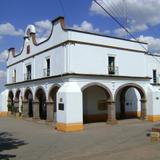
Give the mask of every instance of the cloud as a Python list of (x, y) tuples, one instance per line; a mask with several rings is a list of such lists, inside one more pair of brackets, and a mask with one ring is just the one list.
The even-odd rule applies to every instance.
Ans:
[(34, 23), (36, 28), (37, 34), (37, 41), (40, 42), (45, 41), (43, 40), (47, 39), (51, 32), (52, 26), (51, 22), (48, 20), (40, 20), (42, 21), (38, 21)]
[[(144, 31), (148, 29), (148, 26), (144, 24), (139, 24), (135, 25), (129, 27), (131, 28), (125, 28), (131, 33), (132, 33)], [(122, 28), (118, 28), (113, 31), (113, 33), (117, 36), (118, 36), (122, 37), (126, 35), (128, 33)]]
[(160, 42), (160, 38), (155, 38), (151, 36), (144, 36), (142, 35), (137, 38), (139, 41), (146, 42), (148, 43), (149, 52), (153, 54), (160, 54), (160, 44), (159, 46)]
[(18, 30), (10, 23), (6, 23), (4, 24), (0, 24), (0, 36), (1, 38), (6, 35), (11, 36), (20, 36), (24, 34), (24, 33), (22, 29), (18, 29)]
[(5, 50), (1, 52), (0, 55), (0, 64), (2, 62), (6, 62), (6, 60), (8, 56), (8, 52), (9, 51)]
[(5, 79), (6, 77), (6, 72), (4, 70), (0, 70), (0, 79)]
[(74, 24), (72, 28), (75, 29), (84, 31), (95, 32), (100, 32), (99, 28), (94, 28), (92, 24), (92, 23), (89, 22), (85, 20), (86, 21), (84, 21), (79, 25)]
[[(158, 0), (147, 0), (149, 1), (143, 0), (128, 0), (124, 1), (127, 3), (122, 3), (122, 0), (97, 0), (98, 2), (99, 3), (116, 18), (125, 17), (124, 10), (124, 6), (126, 6), (126, 10), (128, 17), (128, 22), (127, 20), (128, 25), (128, 29), (133, 33), (134, 32), (144, 31), (148, 29), (150, 26), (154, 26), (160, 24), (160, 1)], [(93, 0), (92, 3), (90, 7), (90, 11), (92, 14), (96, 14), (104, 16), (108, 16)], [(118, 28), (115, 32), (117, 34), (123, 35), (124, 34), (121, 34), (125, 32)]]

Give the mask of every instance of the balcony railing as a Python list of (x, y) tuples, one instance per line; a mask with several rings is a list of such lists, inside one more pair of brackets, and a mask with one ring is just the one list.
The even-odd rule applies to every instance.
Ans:
[(118, 75), (119, 74), (119, 70), (118, 66), (108, 66), (108, 74), (114, 75)]
[(46, 77), (50, 76), (50, 69), (43, 69), (43, 76)]
[(160, 82), (160, 77), (154, 77), (153, 80), (153, 84), (159, 84)]
[(27, 73), (25, 74), (24, 75), (24, 80), (31, 80), (31, 73)]

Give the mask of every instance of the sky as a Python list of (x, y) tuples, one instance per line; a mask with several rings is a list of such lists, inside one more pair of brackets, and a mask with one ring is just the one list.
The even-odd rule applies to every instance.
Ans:
[[(32, 24), (36, 26), (36, 31), (37, 41), (41, 42), (47, 38), (50, 33), (51, 29), (51, 25), (50, 21), (54, 19), (59, 16), (65, 16), (65, 21), (66, 27), (75, 29), (104, 34), (112, 36), (130, 39), (133, 38), (127, 34), (109, 15), (105, 13), (103, 9), (99, 6), (92, 0), (11, 0), (1, 0), (0, 9), (0, 92), (5, 89), (4, 85), (6, 82), (6, 59), (8, 54), (7, 50), (12, 47), (16, 48), (16, 53), (18, 54), (22, 48), (24, 32), (28, 24)], [(148, 49), (150, 54), (160, 54), (160, 0), (97, 0), (97, 2), (119, 21), (137, 40), (143, 41), (148, 43), (149, 47)]]

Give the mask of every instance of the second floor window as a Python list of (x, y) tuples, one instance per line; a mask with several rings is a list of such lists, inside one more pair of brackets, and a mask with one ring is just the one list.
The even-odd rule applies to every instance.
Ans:
[(50, 58), (47, 58), (45, 61), (44, 75), (46, 78), (46, 76), (50, 76)]
[(31, 69), (32, 71), (31, 65), (27, 65), (26, 68), (25, 80), (31, 80)]
[(153, 83), (155, 83), (156, 85), (157, 81), (157, 71), (155, 70), (153, 70)]
[(115, 57), (108, 57), (108, 73), (111, 74), (115, 74)]
[(12, 82), (16, 82), (16, 70), (14, 68), (13, 73)]
[(46, 58), (47, 66), (47, 76), (50, 76), (50, 58), (48, 58), (47, 60)]

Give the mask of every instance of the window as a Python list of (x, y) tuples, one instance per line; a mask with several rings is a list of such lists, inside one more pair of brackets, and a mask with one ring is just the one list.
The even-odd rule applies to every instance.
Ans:
[(16, 70), (14, 68), (13, 73), (12, 82), (16, 82)]
[(111, 74), (115, 74), (115, 57), (108, 57), (108, 73)]
[(50, 58), (46, 58), (45, 61), (44, 75), (46, 78), (46, 76), (50, 76)]
[(31, 53), (30, 52), (30, 45), (28, 45), (27, 48), (27, 54)]
[(47, 76), (50, 76), (50, 58), (48, 58), (47, 60), (46, 58), (47, 66)]
[(31, 65), (27, 65), (26, 68), (25, 80), (31, 80)]
[(157, 71), (155, 70), (153, 70), (153, 83), (157, 83)]

